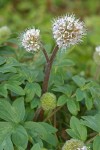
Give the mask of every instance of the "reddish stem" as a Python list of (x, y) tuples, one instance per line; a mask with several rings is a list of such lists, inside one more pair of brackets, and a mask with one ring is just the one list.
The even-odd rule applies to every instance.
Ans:
[(49, 58), (47, 53), (45, 49), (42, 47), (42, 51), (45, 57), (47, 62), (49, 61)]
[(57, 52), (58, 52), (58, 46), (55, 46), (55, 47), (49, 60), (46, 65), (45, 75), (42, 87), (42, 93), (43, 93), (47, 92), (48, 88), (48, 86), (50, 75), (51, 70), (53, 62)]
[[(56, 47), (54, 48), (51, 56), (49, 60), (49, 58), (45, 50), (46, 49), (42, 49), (47, 61), (45, 73), (44, 79), (42, 87), (42, 94), (46, 92), (47, 92), (48, 88), (48, 86), (50, 75), (51, 70), (53, 62), (58, 51), (58, 46), (54, 46)], [(34, 119), (32, 120), (37, 121), (38, 118), (41, 112), (43, 111), (42, 108), (38, 108), (35, 113)]]

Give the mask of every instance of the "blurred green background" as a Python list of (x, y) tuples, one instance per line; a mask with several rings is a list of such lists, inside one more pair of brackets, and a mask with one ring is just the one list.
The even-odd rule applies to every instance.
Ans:
[(67, 57), (71, 58), (75, 61), (76, 65), (74, 66), (75, 72), (79, 73), (84, 76), (84, 75), (90, 77), (94, 75), (96, 65), (93, 60), (93, 55), (96, 46), (100, 45), (100, 0), (0, 0), (0, 27), (7, 25), (11, 30), (12, 34), (14, 33), (18, 35), (27, 28), (29, 28), (35, 26), (35, 27), (40, 29), (41, 31), (42, 38), (44, 42), (45, 43), (50, 46), (49, 49), (54, 46), (54, 42), (52, 34), (52, 22), (53, 18), (54, 18), (61, 15), (73, 13), (78, 17), (85, 22), (87, 30), (87, 35), (84, 39), (83, 43), (80, 44), (74, 48), (73, 52), (71, 52)]

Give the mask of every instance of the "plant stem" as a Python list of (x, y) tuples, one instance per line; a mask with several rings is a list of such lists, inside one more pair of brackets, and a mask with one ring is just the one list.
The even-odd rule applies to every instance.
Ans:
[(90, 139), (86, 141), (86, 144), (88, 144), (92, 142), (95, 138), (97, 135), (98, 137), (98, 134), (96, 135)]
[(44, 119), (44, 123), (45, 122), (51, 118), (54, 114), (60, 110), (63, 106), (61, 106), (59, 107), (52, 112), (51, 113), (48, 117), (47, 115), (47, 118)]
[(47, 92), (48, 88), (48, 84), (50, 76), (50, 74), (53, 62), (56, 55), (58, 51), (58, 46), (55, 46), (55, 47), (49, 60), (46, 65), (45, 75), (42, 87), (42, 93), (43, 93)]
[[(46, 92), (47, 92), (48, 88), (48, 84), (50, 76), (50, 74), (53, 62), (58, 51), (58, 46), (55, 46), (53, 50), (52, 54), (50, 58), (48, 57), (47, 53), (43, 47), (42, 50), (46, 59), (47, 63), (46, 64), (45, 74), (43, 83), (42, 88), (42, 94)], [(35, 113), (33, 121), (37, 121), (38, 118), (42, 110), (42, 108), (38, 108)]]
[(49, 58), (47, 53), (44, 47), (42, 47), (42, 51), (45, 57), (47, 62), (49, 61)]

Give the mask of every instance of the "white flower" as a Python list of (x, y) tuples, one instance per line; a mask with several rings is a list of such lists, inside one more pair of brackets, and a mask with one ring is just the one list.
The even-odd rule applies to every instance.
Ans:
[(23, 34), (21, 34), (20, 38), (22, 46), (26, 49), (26, 51), (30, 52), (31, 51), (38, 51), (40, 48), (40, 30), (33, 28), (31, 29), (26, 30)]
[(95, 50), (100, 56), (100, 46), (97, 46), (95, 49)]
[(83, 22), (79, 21), (79, 19), (76, 19), (74, 15), (66, 15), (63, 17), (59, 17), (59, 18), (54, 20), (52, 30), (53, 30), (53, 34), (54, 38), (56, 41), (56, 42), (59, 47), (60, 48), (61, 48), (65, 49), (71, 45), (74, 45), (82, 41), (83, 34), (84, 35), (86, 34), (86, 30)]

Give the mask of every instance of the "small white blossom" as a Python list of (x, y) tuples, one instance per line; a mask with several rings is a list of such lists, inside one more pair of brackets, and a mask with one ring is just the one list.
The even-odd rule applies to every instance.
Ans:
[(100, 46), (97, 46), (95, 50), (100, 56)]
[(57, 44), (60, 47), (58, 48), (62, 48), (65, 49), (71, 45), (74, 45), (82, 41), (83, 34), (84, 35), (86, 34), (86, 30), (83, 22), (79, 21), (79, 19), (76, 19), (74, 15), (66, 15), (63, 17), (59, 17), (59, 18), (54, 20), (53, 23), (53, 27), (52, 27), (54, 39), (55, 39)]
[(26, 50), (26, 51), (30, 52), (31, 51), (38, 51), (40, 48), (40, 30), (34, 28), (26, 30), (23, 34), (22, 33), (20, 37), (21, 43), (21, 44)]

